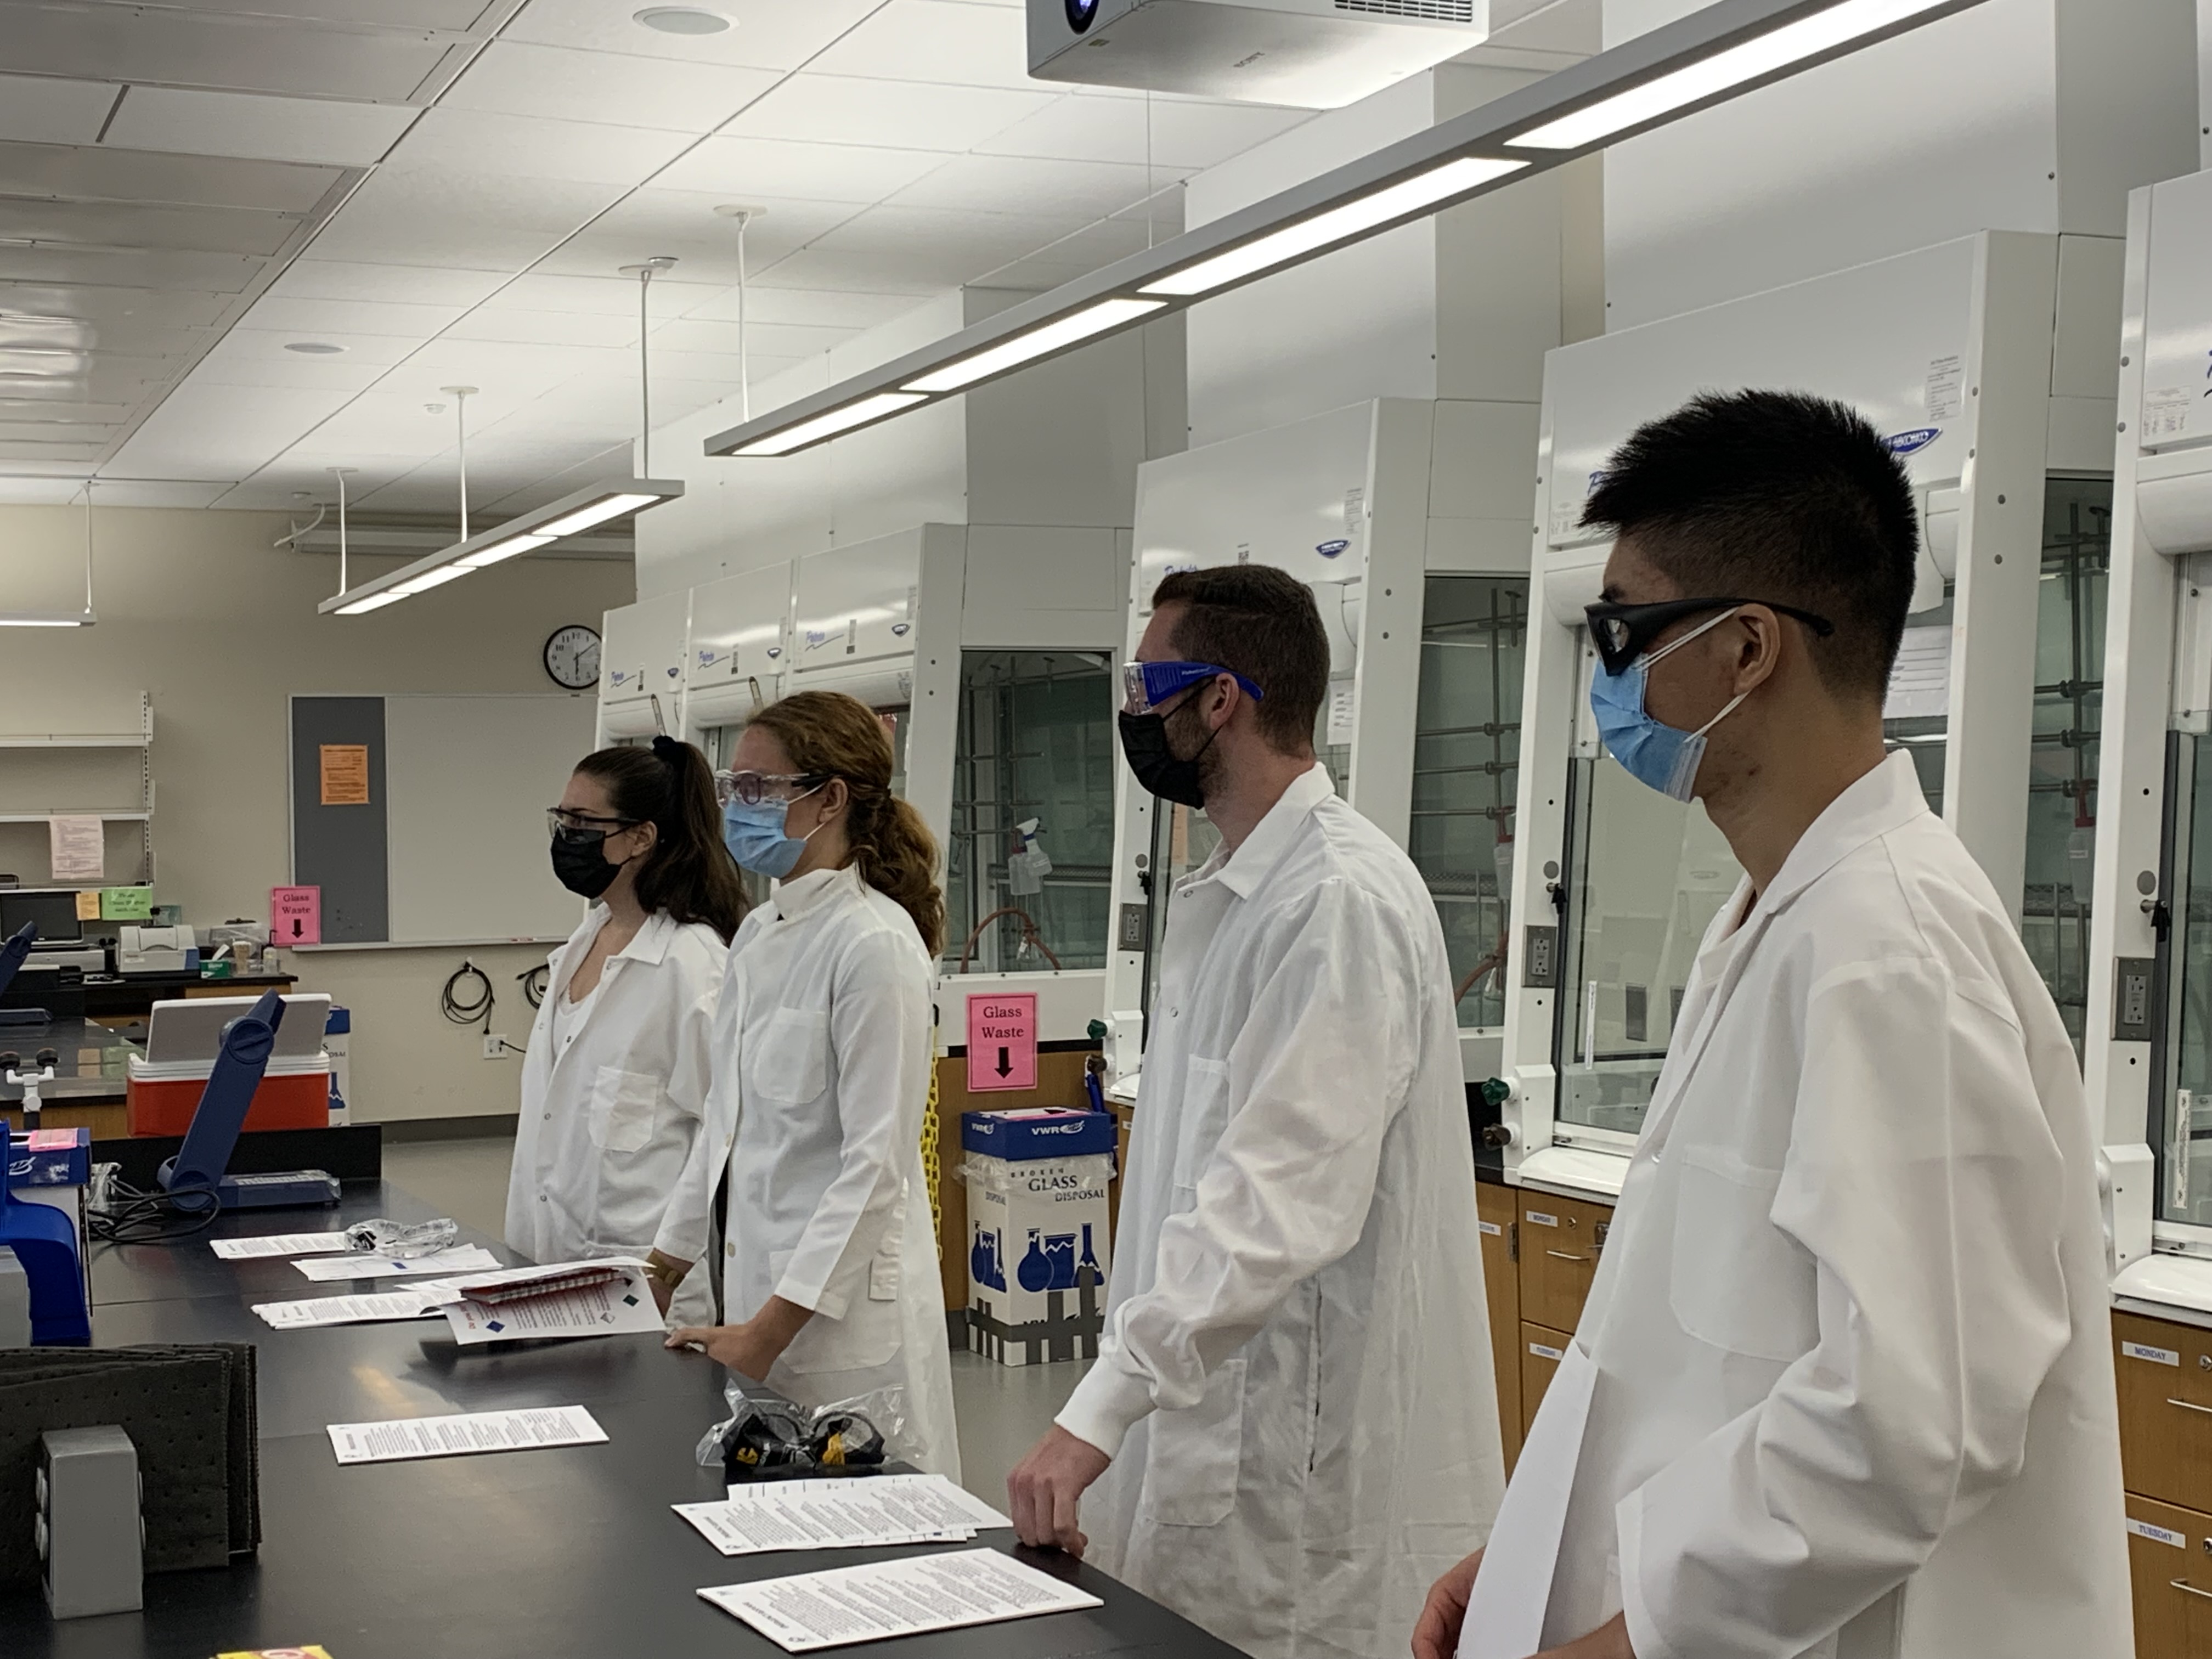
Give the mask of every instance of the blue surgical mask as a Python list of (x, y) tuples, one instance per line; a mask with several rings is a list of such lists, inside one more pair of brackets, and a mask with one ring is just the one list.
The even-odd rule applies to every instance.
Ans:
[(740, 867), (777, 879), (783, 878), (802, 857), (808, 836), (792, 837), (785, 832), (786, 817), (790, 800), (763, 799), (751, 805), (732, 799), (723, 806), (725, 843)]
[(1685, 732), (1662, 723), (1647, 713), (1644, 706), (1650, 665), (1735, 614), (1729, 609), (1657, 650), (1639, 658), (1616, 676), (1600, 667), (1593, 676), (1589, 702), (1607, 751), (1634, 778), (1677, 801), (1690, 802), (1706, 744), (1706, 734), (1749, 695), (1741, 693), (1696, 732)]

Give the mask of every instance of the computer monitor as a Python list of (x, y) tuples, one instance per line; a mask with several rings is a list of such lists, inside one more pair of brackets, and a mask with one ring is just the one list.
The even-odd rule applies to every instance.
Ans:
[(13, 936), (26, 922), (36, 924), (39, 944), (81, 941), (84, 934), (76, 910), (76, 892), (73, 890), (0, 890), (0, 934)]

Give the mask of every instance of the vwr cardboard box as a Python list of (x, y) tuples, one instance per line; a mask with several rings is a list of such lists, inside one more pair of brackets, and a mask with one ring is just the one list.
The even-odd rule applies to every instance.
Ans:
[(1114, 1174), (1115, 1121), (1109, 1113), (1056, 1108), (965, 1114), (963, 1128), (970, 1236), (969, 1337), (970, 1349), (1012, 1366), (1096, 1357), (1103, 1327), (1110, 1255), (1108, 1192)]

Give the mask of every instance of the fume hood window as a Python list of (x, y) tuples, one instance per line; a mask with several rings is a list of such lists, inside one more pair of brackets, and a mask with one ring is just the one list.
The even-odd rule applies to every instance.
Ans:
[(2160, 890), (2177, 895), (2160, 979), (2166, 997), (2158, 1047), (2162, 1086), (2154, 1091), (2151, 1139), (2156, 1159), (2157, 1214), (2165, 1221), (2212, 1226), (2212, 736), (2178, 732), (2169, 736), (2169, 809), (2174, 816), (2170, 843), (2175, 868)]
[(2036, 655), (2034, 721), (2028, 801), (2021, 929), (2025, 945), (2050, 989), (2079, 1053), (2086, 1021), (2094, 817), (2103, 688), (2106, 586), (2110, 559), (2112, 483), (2109, 479), (2052, 477), (2046, 484)]
[(1742, 870), (1700, 804), (1680, 805), (1631, 777), (1609, 755), (1570, 764), (1564, 958), (1554, 1037), (1559, 1122), (1633, 1135), (1640, 1129), (1680, 1012), (1682, 994), (1706, 929), (1735, 886)]
[(1112, 726), (1114, 679), (1104, 652), (964, 652), (946, 884), (948, 968), (957, 972), (1024, 972), (1103, 968), (1106, 957), (1116, 742)]
[(1443, 926), (1462, 1028), (1497, 1026), (1504, 1021), (1507, 927), (1528, 587), (1526, 579), (1438, 574), (1425, 580), (1408, 851), (1431, 894)]

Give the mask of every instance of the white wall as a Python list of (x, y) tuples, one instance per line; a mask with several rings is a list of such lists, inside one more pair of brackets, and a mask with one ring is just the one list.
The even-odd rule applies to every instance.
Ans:
[[(282, 516), (198, 510), (101, 509), (95, 517), (99, 625), (85, 631), (9, 630), (0, 637), (0, 727), (35, 729), (41, 711), (88, 695), (147, 689), (154, 697), (156, 899), (180, 904), (194, 926), (266, 915), (267, 889), (288, 881), (287, 697), (295, 693), (552, 691), (539, 655), (547, 635), (568, 622), (597, 625), (602, 611), (632, 597), (631, 570), (623, 562), (523, 558), (362, 618), (317, 617), (315, 605), (337, 587), (336, 558), (270, 548), (286, 526)], [(307, 990), (327, 993), (355, 1011), (350, 1065), (357, 1121), (508, 1114), (516, 1110), (517, 1062), (483, 1060), (477, 1033), (444, 1020), (437, 992), (465, 953), (444, 949), (294, 953), (289, 962)], [(80, 604), (82, 512), (67, 507), (0, 507), (0, 609)], [(545, 955), (538, 947), (493, 947), (468, 952), (492, 978), (499, 1000), (494, 1027), (522, 1043), (531, 1016), (514, 976)], [(21, 761), (21, 751), (0, 750), (0, 793)], [(556, 800), (565, 778), (546, 779), (545, 801)], [(542, 845), (516, 848), (517, 858), (544, 859)]]
[[(2191, 0), (1987, 0), (1984, 3), (1608, 149), (1604, 161), (1607, 325), (1624, 328), (1985, 229), (2120, 236), (2127, 189), (2197, 168), (2196, 45)], [(1608, 47), (1697, 9), (1699, 0), (1603, 0), (1604, 40)]]

